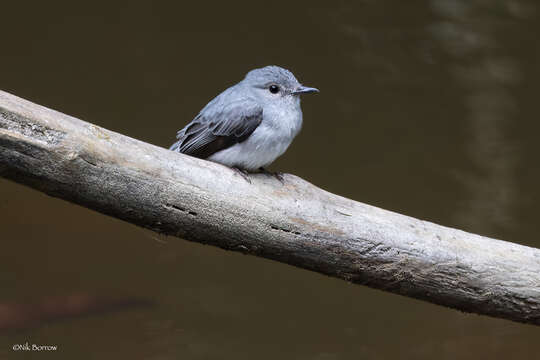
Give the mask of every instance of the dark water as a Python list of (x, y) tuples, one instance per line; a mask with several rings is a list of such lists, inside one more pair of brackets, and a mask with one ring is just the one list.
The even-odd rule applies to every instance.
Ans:
[[(296, 174), (323, 188), (363, 202), (449, 226), (540, 248), (538, 217), (540, 206), (539, 134), (540, 4), (531, 0), (478, 0), (384, 1), (366, 0), (357, 2), (221, 3), (207, 2), (83, 5), (74, 2), (2, 3), (0, 55), (0, 89), (150, 143), (166, 147), (173, 141), (174, 135), (207, 101), (255, 67), (274, 64), (290, 68), (304, 84), (319, 87), (321, 93), (303, 100), (304, 129), (288, 151), (272, 168)], [(348, 283), (278, 263), (164, 237), (0, 179), (0, 216), (2, 247), (0, 254), (0, 317), (20, 313), (0, 335), (0, 359), (28, 357), (78, 359), (104, 358), (129, 359), (472, 359), (540, 358), (540, 328), (458, 312)], [(12, 345), (24, 343), (59, 346), (56, 352), (11, 351)]]

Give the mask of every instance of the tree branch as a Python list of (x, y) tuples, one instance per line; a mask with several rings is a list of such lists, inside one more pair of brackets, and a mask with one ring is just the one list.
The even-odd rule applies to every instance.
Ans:
[(175, 153), (110, 131), (32, 103), (0, 91), (0, 175), (49, 194), (161, 233), (271, 259), (361, 284), (465, 311), (540, 325), (540, 250), (456, 230), (370, 206), (326, 192), (293, 175), (285, 174), (284, 185), (274, 178), (259, 174), (251, 175), (252, 184), (225, 166)]

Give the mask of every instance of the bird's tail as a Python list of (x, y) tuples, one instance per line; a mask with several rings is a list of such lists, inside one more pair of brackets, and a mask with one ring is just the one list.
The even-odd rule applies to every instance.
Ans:
[(169, 149), (169, 150), (177, 152), (181, 152), (179, 150), (180, 145), (180, 141), (178, 141), (174, 143)]

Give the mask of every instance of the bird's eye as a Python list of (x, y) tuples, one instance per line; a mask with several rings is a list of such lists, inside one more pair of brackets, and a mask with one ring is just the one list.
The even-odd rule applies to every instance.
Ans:
[(269, 87), (269, 91), (274, 94), (278, 93), (280, 89), (279, 88), (277, 85), (272, 85)]

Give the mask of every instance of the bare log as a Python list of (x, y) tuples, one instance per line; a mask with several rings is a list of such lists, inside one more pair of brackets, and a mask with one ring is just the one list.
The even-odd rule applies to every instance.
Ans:
[(285, 174), (284, 185), (274, 178), (263, 175), (251, 175), (251, 184), (230, 169), (217, 164), (186, 156), (121, 135), (0, 91), (0, 175), (49, 194), (160, 233), (279, 261), (353, 282), (465, 311), (527, 323), (540, 325), (540, 250), (452, 229), (367, 205), (326, 192), (293, 175)]

